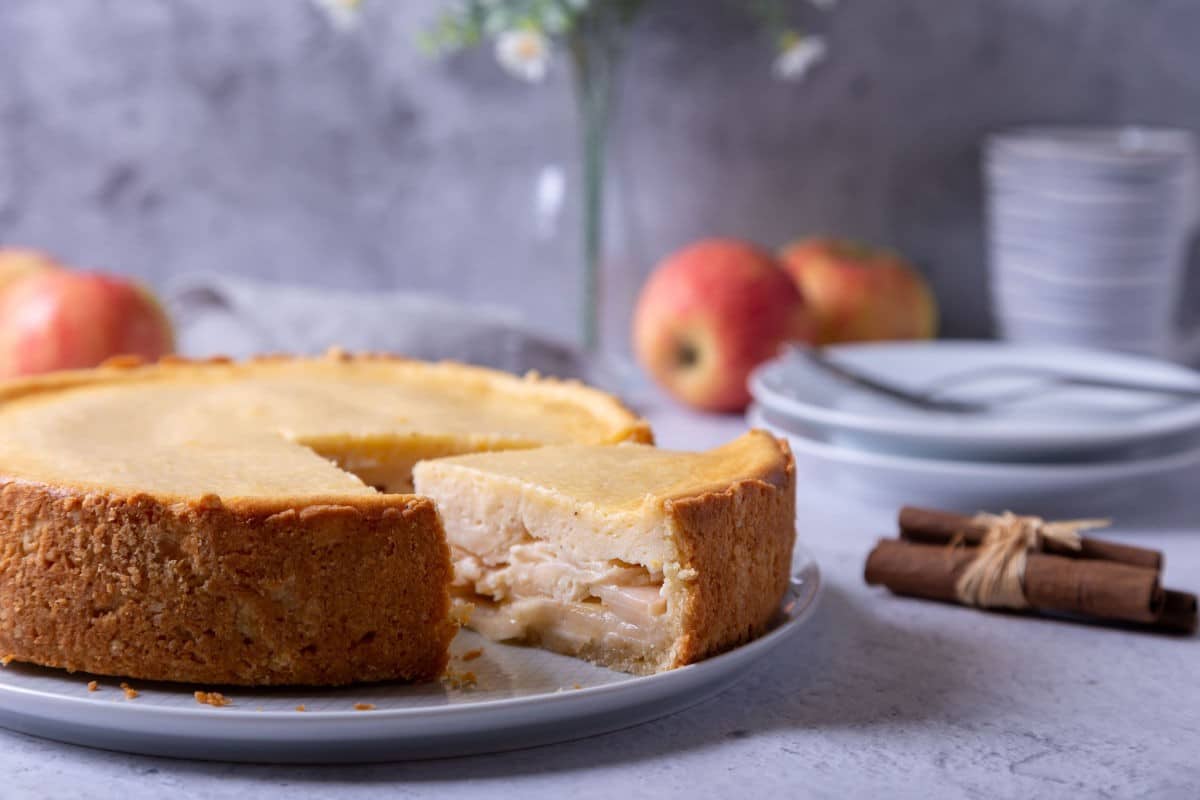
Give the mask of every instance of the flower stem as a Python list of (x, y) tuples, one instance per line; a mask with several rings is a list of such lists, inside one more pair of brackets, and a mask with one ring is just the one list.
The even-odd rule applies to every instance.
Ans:
[(568, 47), (572, 61), (579, 114), (582, 165), (581, 188), (582, 255), (583, 259), (580, 292), (580, 342), (585, 351), (595, 352), (600, 346), (599, 326), (601, 281), (600, 275), (604, 254), (604, 221), (606, 152), (616, 65), (619, 53), (618, 33), (607, 20), (591, 17), (580, 21), (568, 36)]

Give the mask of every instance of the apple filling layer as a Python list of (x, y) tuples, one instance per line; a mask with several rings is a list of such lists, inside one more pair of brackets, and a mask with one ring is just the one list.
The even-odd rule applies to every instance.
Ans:
[(724, 446), (707, 452), (676, 452), (642, 445), (558, 446), (428, 459), (414, 465), (414, 489), (437, 504), (455, 567), (453, 594), (460, 605), (474, 605), (465, 623), (491, 639), (533, 644), (631, 673), (646, 674), (682, 666), (741, 643), (768, 628), (787, 584), (794, 533), (794, 471), (787, 447), (765, 432), (751, 432)]
[(617, 560), (599, 561), (576, 561), (566, 557), (549, 542), (531, 539), (508, 548), (505, 560), (486, 559), (457, 546), (454, 550), (456, 598), (474, 604), (470, 619), (471, 626), (492, 640), (536, 642), (571, 651), (587, 646), (609, 645), (627, 652), (648, 651), (660, 646), (670, 636), (666, 620), (667, 602), (663, 594), (663, 576), (644, 567)]

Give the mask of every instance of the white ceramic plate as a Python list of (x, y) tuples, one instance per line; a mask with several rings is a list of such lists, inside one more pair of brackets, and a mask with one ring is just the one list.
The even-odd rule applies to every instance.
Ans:
[(951, 399), (982, 400), (1028, 389), (1030, 398), (989, 413), (967, 414), (925, 411), (849, 384), (792, 354), (769, 361), (751, 375), (751, 389), (758, 403), (791, 427), (832, 443), (897, 454), (988, 461), (1065, 461), (1115, 455), (1119, 449), (1149, 444), (1200, 431), (1200, 402), (1162, 395), (1100, 389), (1059, 387), (1042, 392), (1043, 380), (1002, 373), (1005, 368), (1030, 367), (1097, 378), (1120, 379), (1160, 385), (1200, 388), (1200, 375), (1183, 367), (1149, 358), (1088, 349), (993, 342), (941, 341), (850, 345), (827, 348), (827, 355), (842, 364), (895, 385), (919, 391), (960, 373), (994, 371), (996, 375), (945, 395)]
[(760, 407), (752, 405), (747, 415), (748, 423), (787, 438), (797, 460), (797, 474), (819, 476), (862, 497), (890, 506), (913, 505), (959, 510), (964, 512), (1009, 510), (1047, 515), (1067, 513), (1096, 517), (1111, 514), (1115, 504), (1144, 491), (1154, 480), (1200, 465), (1200, 446), (1195, 445), (1164, 455), (1074, 464), (1022, 463), (978, 463), (914, 457), (866, 451), (818, 441), (783, 426)]
[[(117, 679), (97, 678), (101, 690), (89, 693), (86, 683), (94, 677), (12, 663), (0, 672), (0, 725), (25, 733), (91, 747), (170, 757), (251, 762), (348, 763), (443, 757), (509, 750), (586, 737), (635, 725), (685, 709), (728, 687), (781, 642), (796, 635), (815, 607), (820, 587), (819, 569), (809, 553), (797, 545), (791, 582), (775, 627), (763, 637), (710, 660), (656, 675), (637, 678), (542, 650), (490, 643), (472, 632), (462, 630), (452, 645), (452, 669), (476, 674), (476, 687), (454, 689), (443, 683), (366, 685), (334, 690), (291, 689), (272, 691), (232, 688), (224, 690), (234, 704), (219, 708), (198, 704), (192, 695), (197, 686), (130, 682), (140, 693), (135, 699), (125, 700)], [(479, 647), (483, 653), (467, 663), (460, 656)], [(373, 704), (375, 710), (355, 711), (355, 704)]]

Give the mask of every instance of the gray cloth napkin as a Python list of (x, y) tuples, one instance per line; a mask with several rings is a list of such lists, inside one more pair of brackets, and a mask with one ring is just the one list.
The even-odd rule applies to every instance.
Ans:
[(237, 358), (268, 352), (315, 354), (337, 345), (351, 351), (386, 351), (429, 360), (448, 359), (522, 373), (530, 370), (565, 378), (594, 378), (586, 359), (575, 349), (529, 330), (516, 313), (496, 307), (463, 305), (441, 297), (419, 293), (386, 291), (368, 292), (289, 285), (216, 274), (197, 274), (179, 277), (166, 288), (166, 303), (177, 328), (179, 352), (191, 356), (226, 355)]

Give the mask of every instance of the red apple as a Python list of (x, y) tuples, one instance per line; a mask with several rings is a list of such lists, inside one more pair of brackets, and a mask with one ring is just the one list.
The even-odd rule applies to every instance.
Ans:
[(173, 350), (173, 335), (170, 323), (161, 306), (148, 290), (125, 278), (97, 273), (60, 270), (41, 270), (28, 275), (9, 285), (0, 295), (0, 378), (64, 369), (92, 367), (115, 355), (136, 355), (151, 361)]
[(817, 342), (822, 345), (840, 342), (931, 338), (936, 334), (937, 318), (936, 303), (924, 277), (895, 253), (865, 247), (849, 242), (823, 238), (810, 238), (786, 246), (780, 254), (785, 268), (794, 279), (809, 306), (817, 327)]
[(658, 266), (643, 289), (634, 314), (633, 333), (635, 351), (643, 367), (677, 399), (697, 408), (714, 411), (739, 411), (751, 401), (746, 380), (752, 369), (776, 353), (783, 342), (810, 339), (810, 323), (802, 296), (772, 254), (748, 243), (723, 238), (700, 241), (668, 257)]
[(0, 249), (0, 291), (11, 284), (33, 273), (49, 269), (62, 267), (56, 260), (47, 254), (37, 250), (22, 248), (8, 247)]

